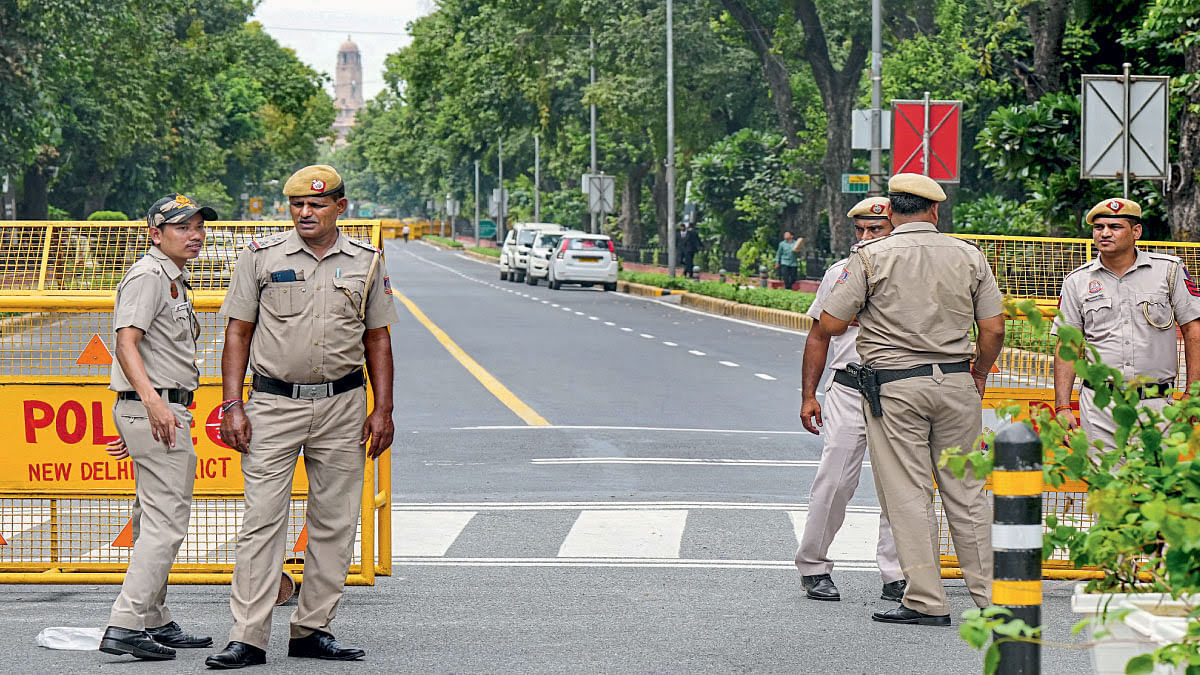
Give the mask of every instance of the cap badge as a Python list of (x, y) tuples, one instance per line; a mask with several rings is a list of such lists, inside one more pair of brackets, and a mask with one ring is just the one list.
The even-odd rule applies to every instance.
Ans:
[(1119, 213), (1124, 206), (1120, 201), (1116, 200), (1111, 200), (1106, 206), (1115, 213)]
[(871, 212), (875, 214), (881, 214), (884, 210), (883, 206), (879, 204), (875, 204), (870, 207)]
[(187, 207), (196, 205), (186, 196), (181, 194), (177, 194), (173, 201), (175, 208), (180, 208)]
[(1095, 294), (1100, 292), (1104, 289), (1101, 283), (1102, 282), (1095, 280), (1089, 282), (1088, 286), (1088, 290), (1089, 294)]
[(325, 188), (325, 182), (320, 179), (313, 179), (311, 185), (312, 190), (318, 192), (322, 192)]

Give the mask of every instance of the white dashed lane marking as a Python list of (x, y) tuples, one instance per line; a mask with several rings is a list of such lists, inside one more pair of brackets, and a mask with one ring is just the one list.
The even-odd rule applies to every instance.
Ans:
[(678, 343), (667, 341), (663, 341), (662, 344), (666, 346), (673, 347), (679, 346), (676, 344)]
[(719, 364), (724, 366), (731, 367), (740, 367), (739, 364), (729, 361), (719, 361)]
[(655, 336), (646, 333), (642, 333), (641, 332), (640, 337), (648, 339), (653, 339), (654, 337)]
[(763, 380), (770, 381), (774, 381), (777, 379), (769, 374), (761, 373), (754, 373), (755, 377)]
[(698, 350), (689, 350), (689, 352), (687, 353), (697, 356), (706, 356), (706, 353)]

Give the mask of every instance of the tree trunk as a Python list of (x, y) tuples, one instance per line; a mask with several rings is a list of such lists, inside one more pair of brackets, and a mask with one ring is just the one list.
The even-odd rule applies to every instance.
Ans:
[(642, 224), (640, 218), (640, 203), (643, 184), (646, 176), (652, 167), (652, 162), (647, 164), (634, 166), (629, 173), (622, 192), (621, 206), (618, 225), (622, 234), (622, 244), (627, 247), (637, 248), (641, 246), (644, 238)]
[[(1173, 239), (1177, 241), (1200, 241), (1200, 111), (1200, 88), (1193, 86), (1185, 98), (1180, 125), (1179, 142), (1177, 150), (1177, 161), (1173, 167), (1171, 189), (1164, 196)], [(1194, 44), (1185, 51), (1185, 73), (1200, 73), (1200, 44)]]
[(1047, 93), (1057, 92), (1062, 89), (1064, 58), (1062, 52), (1062, 44), (1071, 3), (1070, 0), (1046, 0), (1030, 3), (1027, 9), (1027, 21), (1033, 43), (1033, 66), (1030, 67), (1014, 58), (1009, 59), (1017, 76), (1024, 85), (1028, 102), (1034, 103)]
[(48, 220), (48, 192), (49, 178), (41, 161), (37, 160), (26, 168), (23, 175), (23, 186), (21, 199), (18, 201), (17, 220)]
[(763, 73), (768, 85), (779, 123), (788, 146), (793, 149), (799, 147), (798, 131), (803, 128), (803, 122), (794, 105), (789, 72), (786, 65), (773, 50), (771, 41), (772, 31), (763, 26), (744, 4), (736, 0), (721, 0), (721, 4), (742, 26), (748, 40), (761, 62)]
[(114, 179), (114, 173), (110, 170), (101, 174), (93, 173), (88, 177), (86, 184), (82, 218), (86, 218), (95, 211), (104, 210), (107, 198)]

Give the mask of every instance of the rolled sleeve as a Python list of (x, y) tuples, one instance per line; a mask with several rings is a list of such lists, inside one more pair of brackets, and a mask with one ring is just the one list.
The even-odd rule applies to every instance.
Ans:
[(1174, 285), (1175, 291), (1171, 298), (1172, 305), (1176, 323), (1181, 326), (1200, 317), (1200, 291), (1191, 277), (1185, 265), (1181, 263), (1178, 268)]
[(390, 281), (387, 275), (386, 262), (380, 255), (379, 268), (371, 281), (371, 285), (368, 291), (366, 311), (364, 317), (364, 326), (369, 330), (390, 325), (398, 320), (398, 315), (390, 286)]
[(253, 251), (248, 247), (242, 251), (236, 263), (229, 287), (220, 310), (220, 314), (228, 318), (236, 319), (253, 323), (257, 322), (259, 306), (259, 291)]
[(127, 278), (118, 293), (114, 308), (113, 325), (114, 330), (129, 327), (134, 327), (147, 332), (161, 308), (162, 293), (160, 288), (161, 280), (157, 275), (150, 273), (142, 273)]
[(822, 305), (822, 311), (842, 321), (850, 321), (859, 314), (866, 302), (867, 289), (865, 273), (860, 256), (852, 255), (843, 270), (834, 281), (832, 289)]

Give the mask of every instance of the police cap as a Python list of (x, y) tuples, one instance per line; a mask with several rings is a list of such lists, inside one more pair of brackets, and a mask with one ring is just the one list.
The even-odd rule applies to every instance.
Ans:
[(286, 182), (283, 188), (283, 194), (288, 197), (321, 197), (334, 193), (343, 187), (343, 179), (331, 165), (310, 165), (295, 172)]
[(1142, 214), (1141, 206), (1133, 201), (1121, 198), (1111, 198), (1096, 204), (1087, 214), (1085, 220), (1088, 225), (1093, 225), (1096, 217), (1117, 217), (1130, 219), (1139, 222)]
[(846, 215), (850, 218), (875, 219), (886, 219), (889, 200), (884, 197), (869, 197), (858, 202), (850, 209)]
[(145, 219), (149, 227), (160, 227), (166, 224), (177, 224), (187, 222), (194, 214), (199, 213), (205, 221), (218, 220), (218, 215), (212, 207), (202, 207), (185, 195), (177, 193), (173, 193), (158, 200), (150, 208)]
[(924, 198), (936, 202), (946, 201), (946, 195), (942, 188), (937, 182), (926, 176), (913, 173), (898, 173), (889, 180), (888, 187), (889, 193), (905, 193)]

